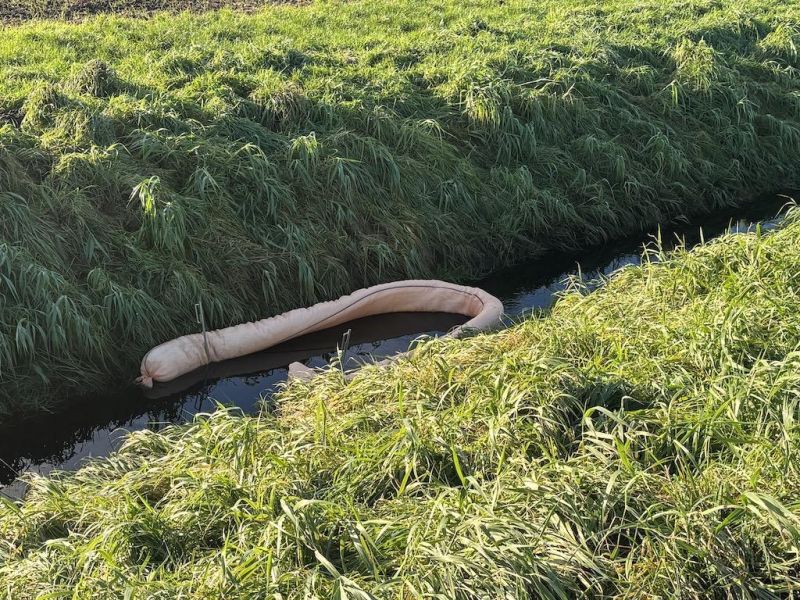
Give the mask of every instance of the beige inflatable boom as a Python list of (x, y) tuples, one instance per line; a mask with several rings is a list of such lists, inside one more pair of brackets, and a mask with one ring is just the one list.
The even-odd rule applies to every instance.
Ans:
[(150, 350), (141, 361), (141, 375), (136, 381), (147, 388), (152, 387), (154, 381), (167, 382), (206, 365), (258, 352), (293, 338), (339, 325), (355, 319), (386, 313), (405, 312), (446, 312), (469, 316), (470, 320), (449, 332), (448, 336), (457, 336), (465, 330), (485, 330), (497, 324), (503, 312), (502, 302), (482, 290), (434, 280), (411, 280), (383, 284), (359, 290), (336, 300), (294, 310), (269, 318), (209, 332), (186, 335), (164, 343)]

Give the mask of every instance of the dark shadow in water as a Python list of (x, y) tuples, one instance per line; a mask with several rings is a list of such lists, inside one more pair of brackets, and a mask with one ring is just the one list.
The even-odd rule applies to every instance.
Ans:
[[(11, 481), (22, 471), (48, 472), (54, 469), (75, 469), (85, 457), (106, 455), (116, 447), (124, 431), (160, 428), (168, 424), (189, 421), (195, 413), (213, 410), (217, 402), (238, 406), (246, 413), (255, 413), (264, 400), (268, 403), (277, 385), (286, 379), (288, 363), (298, 361), (312, 367), (324, 367), (334, 355), (345, 331), (352, 329), (350, 347), (344, 357), (344, 367), (351, 368), (372, 358), (378, 359), (405, 351), (418, 335), (444, 332), (464, 322), (465, 317), (440, 313), (401, 313), (367, 318), (290, 341), (267, 351), (201, 369), (171, 384), (155, 387), (147, 400), (139, 390), (128, 388), (74, 401), (67, 412), (28, 423), (14, 430), (0, 433), (0, 485)], [(595, 280), (627, 265), (640, 263), (643, 245), (653, 242), (658, 231), (633, 236), (577, 253), (553, 254), (503, 270), (475, 284), (501, 299), (509, 316), (517, 317), (532, 310), (547, 310), (566, 287), (565, 278), (579, 274), (586, 281)], [(795, 195), (788, 192), (766, 196), (744, 207), (662, 227), (660, 233), (663, 248), (668, 249), (682, 242), (690, 247), (728, 231), (746, 231), (760, 221), (764, 230), (774, 227), (780, 220), (778, 216)], [(19, 481), (4, 490), (6, 495), (19, 497), (25, 489)]]
[(534, 310), (549, 309), (556, 300), (558, 293), (566, 289), (568, 276), (579, 276), (585, 282), (595, 281), (625, 266), (640, 264), (645, 245), (654, 245), (660, 233), (661, 244), (664, 249), (673, 249), (683, 242), (688, 248), (728, 232), (745, 232), (760, 223), (763, 230), (773, 229), (778, 224), (794, 199), (800, 199), (800, 193), (788, 191), (762, 197), (744, 207), (720, 212), (688, 221), (677, 221), (652, 231), (622, 239), (574, 253), (553, 254), (499, 271), (474, 284), (502, 299), (507, 316), (518, 317)]

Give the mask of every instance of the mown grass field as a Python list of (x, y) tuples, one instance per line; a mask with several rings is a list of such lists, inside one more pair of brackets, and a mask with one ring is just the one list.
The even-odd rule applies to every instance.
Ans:
[(271, 7), (252, 14), (229, 12), (163, 14), (144, 21), (104, 15), (80, 23), (32, 22), (3, 28), (0, 43), (0, 275), (4, 289), (0, 319), (0, 418), (52, 407), (64, 392), (90, 390), (132, 377), (143, 351), (171, 337), (196, 330), (194, 304), (201, 300), (210, 327), (220, 327), (333, 297), (364, 285), (409, 277), (440, 277), (466, 281), (490, 269), (546, 250), (589, 245), (680, 214), (709, 210), (763, 191), (797, 184), (797, 154), (800, 149), (799, 5), (775, 0), (564, 2), (560, 0), (378, 2), (360, 0)]
[(791, 598), (800, 593), (800, 265), (800, 221), (796, 212), (781, 231), (728, 236), (690, 252), (678, 251), (657, 264), (626, 268), (593, 294), (574, 288), (546, 317), (530, 319), (501, 332), (462, 340), (434, 341), (389, 368), (367, 367), (349, 384), (335, 369), (314, 382), (291, 384), (280, 397), (278, 413), (238, 418), (222, 411), (183, 427), (132, 434), (118, 453), (68, 475), (33, 479), (25, 504), (0, 504), (0, 594), (10, 598), (575, 598)]

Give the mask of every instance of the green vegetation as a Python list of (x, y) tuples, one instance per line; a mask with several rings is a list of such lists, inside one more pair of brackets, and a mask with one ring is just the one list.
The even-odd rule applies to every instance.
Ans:
[(185, 426), (132, 434), (118, 453), (71, 474), (33, 478), (25, 503), (0, 506), (0, 592), (11, 598), (445, 598), (449, 599), (607, 597), (646, 598), (788, 598), (800, 589), (800, 221), (796, 213), (782, 231), (728, 236), (691, 252), (679, 251), (661, 263), (625, 268), (598, 291), (572, 290), (546, 317), (532, 318), (499, 333), (458, 340), (427, 342), (418, 353), (387, 368), (367, 367), (349, 384), (336, 369), (311, 382), (291, 384), (279, 398), (279, 413), (238, 418), (222, 411)]
[(526, 255), (595, 243), (680, 214), (706, 211), (757, 192), (797, 184), (797, 156), (800, 149), (800, 96), (798, 90), (800, 4), (771, 0), (565, 2), (561, 0), (378, 2), (360, 0), (267, 8), (255, 14), (223, 12), (158, 16), (146, 21), (102, 15), (83, 23), (33, 22), (3, 29), (0, 48), (0, 296), (0, 414), (49, 408), (62, 393), (133, 377), (141, 354), (151, 345), (196, 329), (194, 303), (201, 299), (210, 327), (220, 327), (340, 295), (362, 285), (415, 276), (465, 280)]

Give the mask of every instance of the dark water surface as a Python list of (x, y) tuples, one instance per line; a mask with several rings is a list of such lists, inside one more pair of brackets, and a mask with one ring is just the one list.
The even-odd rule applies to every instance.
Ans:
[(764, 231), (777, 227), (790, 206), (796, 201), (800, 202), (800, 191), (788, 191), (763, 197), (745, 206), (686, 221), (676, 221), (644, 234), (616, 240), (572, 254), (568, 253), (554, 254), (496, 272), (475, 285), (493, 294), (503, 301), (506, 314), (513, 317), (523, 315), (537, 309), (547, 309), (556, 301), (558, 292), (566, 290), (568, 276), (579, 276), (586, 282), (595, 281), (611, 274), (624, 266), (641, 264), (644, 246), (654, 248), (659, 237), (663, 249), (673, 249), (682, 244), (692, 247), (728, 232), (746, 232), (754, 229), (758, 223)]
[[(404, 352), (419, 336), (443, 333), (464, 322), (465, 317), (443, 313), (400, 313), (356, 320), (342, 326), (296, 339), (266, 351), (199, 370), (167, 385), (158, 386), (146, 396), (138, 389), (128, 388), (73, 401), (68, 412), (52, 415), (0, 432), (0, 493), (17, 498), (24, 492), (24, 484), (14, 479), (23, 472), (47, 473), (55, 469), (76, 469), (85, 458), (107, 455), (117, 446), (125, 432), (142, 429), (158, 429), (172, 423), (187, 422), (196, 414), (213, 410), (217, 403), (237, 405), (246, 413), (256, 413), (264, 401), (268, 404), (277, 385), (286, 379), (288, 363), (297, 361), (314, 368), (329, 364), (343, 344), (343, 335), (350, 330), (349, 344), (341, 357), (345, 368)], [(531, 311), (549, 308), (566, 285), (567, 276), (579, 276), (586, 280), (595, 280), (624, 266), (640, 263), (644, 245), (655, 241), (656, 231), (615, 241), (574, 254), (553, 254), (500, 271), (475, 284), (501, 299), (509, 316), (514, 318)], [(760, 221), (763, 230), (777, 226), (779, 215), (795, 195), (788, 193), (768, 196), (739, 209), (660, 227), (662, 247), (671, 248), (680, 243), (692, 246), (728, 231), (747, 231)]]

